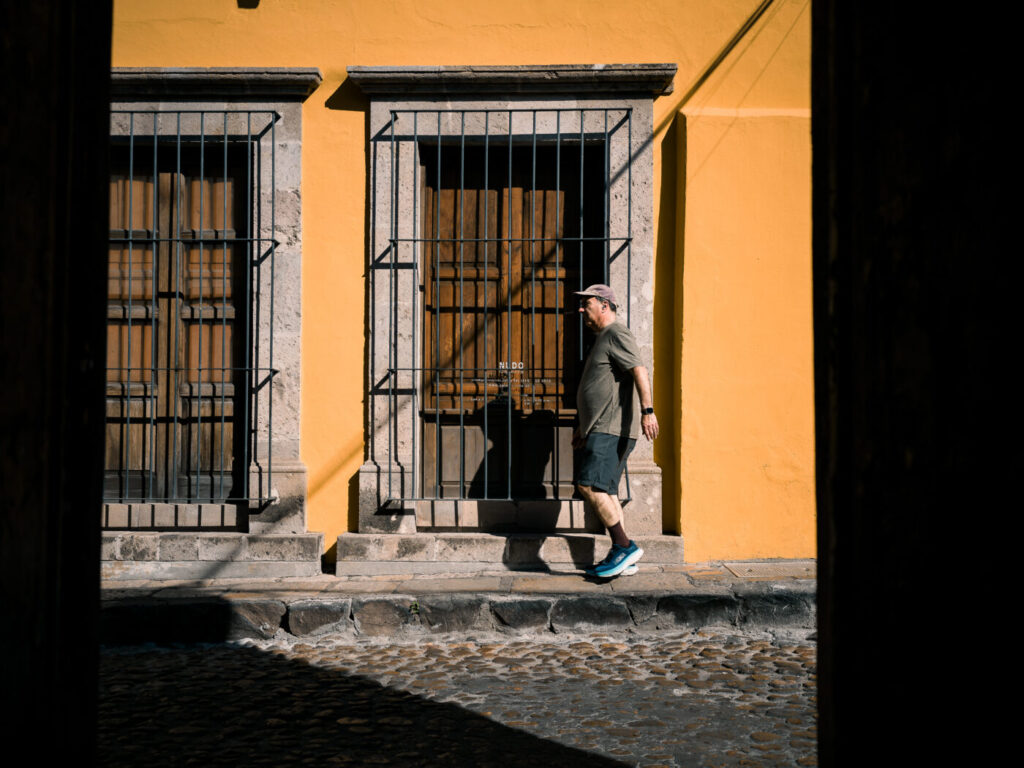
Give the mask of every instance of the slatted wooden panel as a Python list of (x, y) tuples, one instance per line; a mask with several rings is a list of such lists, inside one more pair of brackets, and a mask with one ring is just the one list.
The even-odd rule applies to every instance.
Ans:
[[(216, 151), (200, 177), (198, 151), (186, 151), (178, 173), (178, 158), (159, 155), (156, 178), (142, 168), (131, 174), (115, 172), (110, 183), (110, 214), (111, 244), (108, 271), (108, 353), (106, 491), (107, 498), (202, 500), (226, 498), (235, 483), (236, 413), (245, 362), (236, 328), (243, 245), (237, 242), (236, 222), (244, 220), (236, 194), (237, 161), (226, 179)], [(128, 163), (115, 151), (114, 162)], [(175, 167), (175, 172), (162, 172), (161, 167)]]
[[(483, 148), (444, 148), (438, 170), (435, 147), (424, 152), (422, 260), (424, 277), (423, 492), (427, 495), (476, 498), (531, 497), (564, 497), (571, 493), (571, 434), (578, 361), (578, 324), (572, 292), (580, 283), (581, 248), (576, 238), (567, 246), (562, 239), (579, 237), (579, 161), (568, 152), (562, 159), (564, 174), (558, 175), (554, 148), (542, 148), (534, 159), (531, 148), (514, 148), (511, 185), (508, 181), (508, 149), (491, 149), (486, 183)], [(588, 245), (584, 273), (590, 279), (599, 268)]]

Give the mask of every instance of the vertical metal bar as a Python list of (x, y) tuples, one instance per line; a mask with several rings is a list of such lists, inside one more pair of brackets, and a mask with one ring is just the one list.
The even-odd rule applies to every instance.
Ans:
[(536, 254), (536, 232), (535, 228), (536, 200), (537, 193), (536, 182), (537, 150), (537, 131), (536, 127), (537, 113), (535, 108), (532, 113), (531, 181), (530, 242), (531, 294), (531, 318), (529, 351), (531, 367), (531, 410), (536, 410), (536, 396), (535, 377), (532, 373), (536, 360), (535, 354), (536, 344), (536, 273), (537, 269)]
[(464, 404), (464, 246), (465, 172), (465, 110), (461, 111), (460, 131), (460, 192), (458, 209), (459, 213), (459, 382), (459, 420), (460, 428), (459, 499), (465, 498), (465, 443)]
[[(630, 324), (631, 290), (631, 279), (632, 213), (631, 205), (632, 189), (632, 180), (631, 176), (632, 166), (632, 108), (628, 108), (627, 113), (627, 328)], [(628, 486), (628, 475), (627, 477), (627, 488)]]
[(389, 325), (388, 370), (387, 376), (388, 386), (388, 417), (387, 421), (388, 441), (388, 499), (394, 498), (393, 468), (395, 463), (395, 444), (397, 440), (397, 432), (393, 429), (394, 415), (394, 347), (397, 336), (395, 331), (397, 309), (393, 294), (394, 290), (394, 252), (397, 245), (396, 223), (397, 219), (398, 194), (396, 175), (396, 129), (397, 113), (391, 110), (390, 141), (390, 196), (391, 208), (389, 226), (389, 250), (390, 254), (388, 291), (391, 301)]
[[(370, 459), (376, 464), (378, 456), (377, 451), (377, 422), (378, 401), (376, 393), (377, 378), (376, 338), (377, 300), (376, 302), (377, 276), (375, 267), (377, 244), (377, 180), (380, 148), (376, 136), (370, 143), (371, 159), (371, 177), (370, 192), (371, 202), (370, 247), (368, 251), (367, 270), (369, 285), (369, 328), (374, 330), (369, 334), (370, 344), (368, 367), (369, 373), (367, 390), (368, 394), (368, 412), (370, 425), (368, 438)], [(377, 487), (378, 494), (377, 501), (380, 502), (380, 478), (378, 472)]]
[(174, 380), (171, 388), (173, 404), (172, 437), (172, 452), (170, 460), (171, 471), (169, 494), (177, 498), (178, 478), (178, 449), (177, 445), (179, 393), (178, 378), (179, 373), (178, 360), (180, 345), (180, 334), (179, 330), (181, 319), (180, 292), (181, 240), (181, 185), (180, 181), (181, 171), (181, 111), (176, 114), (176, 167), (173, 182), (175, 187), (174, 226), (174, 238), (175, 264), (174, 273), (175, 277), (174, 304), (174, 342), (172, 354), (174, 365), (168, 365), (168, 376)]
[[(204, 230), (205, 144), (205, 112), (200, 112), (199, 159), (200, 170), (198, 223), (199, 227), (199, 292), (198, 307), (194, 305), (190, 307), (191, 318), (194, 322), (194, 314), (198, 308), (198, 362), (196, 393), (192, 392), (192, 383), (189, 381), (189, 395), (190, 409), (195, 406), (195, 434), (194, 441), (196, 456), (196, 465), (189, 470), (190, 501), (199, 499), (199, 481), (202, 475), (202, 420), (203, 390), (203, 316), (205, 309), (203, 301), (203, 281)], [(193, 473), (195, 477), (194, 486), (192, 478)]]
[[(257, 500), (261, 506), (264, 501), (264, 476), (262, 458), (259, 454), (259, 425), (261, 415), (259, 409), (261, 384), (260, 379), (264, 357), (262, 339), (263, 294), (262, 285), (263, 280), (264, 242), (268, 240), (263, 237), (264, 229), (264, 204), (262, 196), (262, 181), (265, 161), (263, 145), (266, 129), (260, 131), (257, 147), (254, 151), (256, 159), (255, 177), (256, 181), (255, 207), (256, 213), (254, 226), (256, 250), (255, 273), (253, 277), (253, 320), (252, 324), (254, 365), (251, 374), (252, 414), (250, 434), (252, 462), (258, 469), (259, 486)], [(266, 250), (269, 254), (269, 243)], [(250, 487), (250, 498), (253, 491)]]
[[(584, 132), (585, 110), (579, 110), (580, 134), (579, 179), (579, 201), (578, 232), (579, 236), (578, 245), (579, 268), (578, 275), (578, 290), (583, 290), (583, 258), (584, 214)], [(579, 362), (583, 362), (583, 323), (578, 321), (578, 356)]]
[(511, 366), (512, 306), (512, 289), (511, 255), (512, 245), (511, 232), (512, 180), (513, 136), (512, 110), (508, 109), (508, 162), (507, 179), (508, 189), (506, 217), (507, 227), (507, 242), (506, 305), (507, 316), (506, 345), (506, 368), (507, 394), (506, 417), (507, 424), (506, 439), (506, 499), (511, 499), (511, 474), (512, 440), (511, 415), (513, 402)]
[(489, 396), (489, 384), (488, 380), (490, 348), (488, 343), (489, 335), (489, 309), (488, 305), (489, 287), (489, 132), (489, 111), (485, 111), (484, 160), (484, 179), (485, 183), (484, 198), (484, 257), (483, 262), (485, 290), (484, 291), (484, 393), (483, 397), (484, 443), (484, 465), (483, 498), (489, 498), (489, 420), (488, 416)]
[(249, 486), (249, 443), (251, 434), (250, 425), (250, 407), (252, 372), (251, 336), (252, 306), (251, 286), (252, 280), (253, 256), (255, 242), (252, 229), (252, 166), (254, 160), (252, 146), (252, 113), (248, 112), (246, 118), (246, 151), (244, 159), (246, 170), (246, 202), (244, 223), (247, 242), (245, 248), (245, 292), (242, 298), (244, 305), (244, 332), (245, 344), (243, 348), (244, 359), (240, 362), (245, 364), (244, 379), (247, 383), (243, 399), (243, 419), (240, 425), (244, 432), (242, 465), (243, 479), (242, 483), (245, 497), (249, 498), (251, 494)]
[(411, 495), (423, 495), (417, 483), (418, 453), (417, 455), (418, 409), (417, 360), (420, 334), (415, 331), (420, 322), (416, 302), (419, 280), (419, 266), (421, 234), (418, 225), (419, 214), (418, 203), (419, 152), (418, 143), (418, 112), (413, 112), (412, 167), (413, 185), (412, 228), (411, 253), (412, 275), (410, 285), (413, 330), (411, 346), (412, 369), (409, 373), (412, 396), (410, 412), (410, 432), (412, 436), (411, 475)]
[[(151, 237), (150, 242), (152, 251), (151, 282), (150, 330), (151, 338), (151, 363), (150, 380), (148, 384), (150, 421), (149, 431), (150, 435), (150, 447), (148, 459), (149, 469), (148, 490), (147, 499), (154, 500), (154, 479), (156, 475), (156, 444), (155, 415), (157, 403), (158, 362), (157, 351), (157, 297), (159, 285), (158, 252), (158, 233), (159, 215), (158, 203), (159, 189), (158, 162), (158, 114), (153, 112), (153, 191), (152, 198), (153, 204)], [(134, 127), (130, 130), (134, 135)]]
[[(563, 232), (560, 227), (561, 215), (560, 203), (561, 145), (560, 124), (561, 110), (557, 110), (556, 115), (556, 186), (555, 195), (556, 207), (555, 226), (556, 230), (555, 255), (555, 338), (560, 341), (564, 330), (560, 326), (560, 299), (561, 295), (559, 254), (562, 243)], [(558, 444), (559, 438), (560, 422), (563, 400), (559, 397), (555, 405), (555, 422), (553, 456), (552, 466), (553, 470), (553, 480), (556, 496), (560, 499), (560, 466)], [(561, 367), (561, 356), (560, 351), (556, 351), (555, 381), (560, 383), (562, 374)], [(556, 387), (556, 399), (558, 390)]]
[(607, 107), (604, 111), (604, 184), (604, 210), (602, 230), (602, 236), (604, 240), (603, 256), (604, 266), (604, 283), (609, 285), (609, 272), (610, 242), (609, 219), (610, 187), (609, 166), (610, 160), (608, 142), (608, 112)]
[(270, 217), (271, 244), (270, 261), (270, 318), (268, 334), (268, 433), (267, 466), (267, 483), (268, 497), (273, 488), (273, 400), (274, 374), (275, 292), (275, 268), (277, 243), (276, 234), (276, 123), (280, 116), (276, 112), (271, 115), (271, 178)]
[(434, 250), (435, 254), (434, 275), (435, 284), (434, 299), (434, 309), (435, 351), (433, 359), (435, 422), (435, 497), (440, 497), (442, 489), (441, 484), (441, 448), (440, 397), (439, 387), (440, 379), (440, 322), (441, 318), (440, 307), (440, 279), (439, 275), (440, 257), (441, 166), (442, 161), (441, 142), (441, 112), (439, 109), (435, 114), (437, 122), (436, 169), (436, 183), (434, 199), (436, 221), (434, 231)]
[[(133, 369), (131, 363), (133, 271), (134, 217), (133, 205), (134, 169), (134, 113), (131, 113), (129, 120), (129, 161), (128, 246), (129, 263), (128, 276), (128, 304), (127, 349), (128, 353), (127, 368), (127, 384), (122, 384), (122, 399), (127, 390), (127, 411), (125, 420), (126, 428), (124, 432), (124, 460), (119, 471), (119, 484), (122, 496), (127, 495), (131, 484), (131, 471), (130, 466), (131, 458), (132, 406), (131, 389)], [(140, 486), (142, 479), (140, 466)]]
[[(228, 193), (228, 128), (227, 115), (225, 111), (223, 127), (223, 189), (222, 234), (223, 238), (222, 251), (222, 272), (221, 313), (222, 317), (221, 328), (220, 426), (219, 443), (218, 498), (224, 498), (224, 467), (225, 461), (224, 444), (225, 422), (225, 399), (227, 359), (226, 339), (227, 335), (227, 288), (228, 254), (227, 238), (228, 208), (227, 203)], [(235, 232), (237, 239), (237, 226)]]

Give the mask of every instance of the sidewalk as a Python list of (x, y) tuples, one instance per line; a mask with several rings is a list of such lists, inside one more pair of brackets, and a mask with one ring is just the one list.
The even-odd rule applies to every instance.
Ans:
[(814, 629), (816, 600), (815, 560), (780, 561), (741, 561), (679, 566), (640, 565), (640, 573), (603, 582), (571, 570), (552, 572), (514, 571), (499, 567), (473, 574), (409, 573), (383, 575), (264, 579), (218, 579), (183, 581), (106, 581), (102, 583), (101, 642), (111, 644), (154, 642), (215, 642), (244, 639), (341, 637), (358, 638), (472, 637), (602, 631), (640, 633), (708, 627)]

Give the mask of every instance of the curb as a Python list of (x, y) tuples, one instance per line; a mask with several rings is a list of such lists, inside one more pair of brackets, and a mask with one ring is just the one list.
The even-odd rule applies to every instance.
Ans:
[(442, 635), (473, 635), (487, 633), (525, 636), (597, 631), (631, 633), (695, 630), (710, 626), (729, 626), (745, 630), (787, 628), (814, 629), (816, 616), (816, 589), (814, 585), (763, 583), (710, 591), (602, 594), (425, 593), (421, 594), (295, 595), (282, 599), (243, 593), (217, 596), (109, 599), (102, 604), (100, 619), (100, 642), (109, 645), (180, 642), (214, 642), (272, 638), (281, 634), (292, 639), (383, 637), (414, 639)]

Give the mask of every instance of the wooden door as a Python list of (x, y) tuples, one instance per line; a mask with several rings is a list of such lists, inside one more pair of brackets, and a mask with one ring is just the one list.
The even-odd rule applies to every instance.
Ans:
[(134, 147), (135, 168), (130, 167), (126, 147), (114, 147), (110, 192), (110, 251), (108, 270), (108, 349), (105, 498), (129, 501), (219, 501), (239, 495), (241, 478), (234, 461), (245, 432), (235, 427), (244, 382), (244, 351), (238, 331), (245, 323), (243, 270), (245, 217), (239, 206), (239, 157), (232, 152), (229, 172), (224, 174), (225, 156), (221, 146), (207, 151), (201, 163), (197, 148), (153, 153), (151, 144), (148, 150)]
[(571, 437), (580, 354), (579, 320), (573, 291), (602, 272), (603, 243), (579, 238), (602, 226), (595, 214), (603, 211), (590, 188), (580, 200), (579, 151), (560, 153), (553, 147), (512, 149), (510, 182), (508, 148), (493, 149), (442, 146), (423, 149), (424, 370), (423, 381), (423, 494), (429, 497), (506, 499), (567, 498), (571, 495), (572, 467)]

